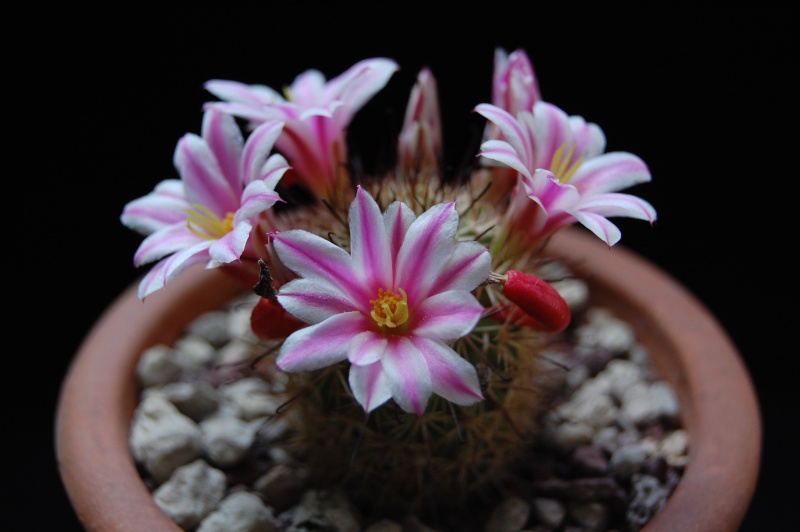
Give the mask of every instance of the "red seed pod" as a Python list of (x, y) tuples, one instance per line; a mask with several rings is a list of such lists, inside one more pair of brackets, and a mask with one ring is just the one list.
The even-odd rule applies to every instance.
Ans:
[[(553, 333), (562, 331), (569, 325), (571, 318), (569, 306), (559, 293), (547, 282), (535, 276), (514, 270), (509, 270), (506, 275), (506, 279), (503, 285), (503, 292), (509, 300), (517, 305), (532, 321), (524, 320), (524, 324), (528, 325), (535, 329)], [(517, 320), (516, 313), (511, 312), (512, 319)]]
[(277, 301), (262, 297), (254, 308), (251, 314), (251, 327), (254, 333), (260, 338), (266, 340), (277, 340), (282, 339), (294, 332), (306, 326), (307, 324), (291, 315), (287, 313), (283, 307)]

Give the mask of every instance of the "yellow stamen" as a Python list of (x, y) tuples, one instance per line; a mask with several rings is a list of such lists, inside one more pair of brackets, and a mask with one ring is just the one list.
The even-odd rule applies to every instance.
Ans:
[(204, 239), (216, 240), (233, 230), (233, 221), (234, 213), (228, 212), (222, 220), (213, 213), (206, 207), (200, 204), (192, 204), (192, 208), (184, 210), (187, 214), (187, 228), (196, 235)]
[(555, 152), (551, 165), (551, 170), (562, 183), (567, 183), (581, 165), (585, 156), (585, 152), (580, 155), (574, 163), (570, 164), (572, 158), (577, 144), (573, 142), (569, 147), (569, 151), (565, 155), (564, 153), (567, 148), (567, 143), (562, 144)]
[(373, 306), (371, 313), (372, 317), (378, 325), (391, 328), (395, 328), (407, 322), (409, 318), (409, 312), (406, 292), (401, 288), (398, 289), (402, 297), (390, 290), (385, 290), (381, 287), (378, 291), (378, 297), (369, 301)]

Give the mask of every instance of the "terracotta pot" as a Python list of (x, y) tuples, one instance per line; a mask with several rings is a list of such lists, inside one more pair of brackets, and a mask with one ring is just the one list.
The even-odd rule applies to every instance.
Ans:
[[(549, 245), (549, 254), (566, 260), (589, 282), (592, 301), (606, 306), (633, 326), (640, 342), (649, 350), (654, 366), (676, 391), (681, 407), (683, 424), (690, 437), (690, 460), (678, 485), (662, 510), (648, 524), (645, 531), (737, 531), (754, 492), (760, 461), (762, 430), (760, 413), (752, 383), (734, 345), (712, 315), (692, 294), (661, 270), (621, 245), (610, 249), (598, 239), (576, 228), (558, 232)], [(56, 452), (62, 478), (78, 517), (88, 530), (180, 530), (156, 505), (135, 468), (128, 446), (129, 427), (136, 404), (135, 364), (144, 349), (157, 343), (170, 343), (178, 338), (187, 324), (204, 311), (215, 309), (243, 290), (242, 284), (224, 273), (199, 268), (185, 272), (165, 289), (140, 302), (134, 285), (121, 295), (94, 326), (77, 353), (61, 391), (56, 420)]]

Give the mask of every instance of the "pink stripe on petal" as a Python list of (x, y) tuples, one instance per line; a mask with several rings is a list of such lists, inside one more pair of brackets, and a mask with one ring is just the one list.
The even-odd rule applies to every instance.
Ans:
[(621, 238), (621, 232), (617, 226), (604, 217), (590, 212), (575, 211), (571, 212), (575, 219), (606, 243), (610, 247), (617, 243)]
[(453, 203), (435, 205), (417, 218), (410, 226), (398, 256), (395, 286), (404, 288), (412, 305), (428, 296), (438, 274), (448, 261), (455, 245), (455, 235), (458, 223), (458, 216)]
[(278, 300), (288, 312), (308, 323), (318, 323), (336, 314), (357, 310), (351, 301), (340, 291), (334, 286), (329, 283), (302, 278), (297, 278), (281, 286), (278, 295)]
[(342, 111), (342, 126), (348, 125), (352, 117), (364, 104), (386, 85), (393, 74), (399, 69), (399, 65), (393, 60), (386, 58), (373, 58), (360, 61), (351, 67), (345, 72), (333, 79), (327, 84), (328, 96), (331, 100), (342, 100), (344, 104)]
[(573, 207), (579, 203), (580, 199), (580, 194), (574, 185), (560, 183), (550, 172), (542, 170), (537, 170), (535, 177), (537, 190), (536, 197), (541, 206), (550, 214), (556, 211), (563, 210)]
[(534, 156), (534, 160), (536, 168), (544, 168), (551, 170), (554, 155), (558, 148), (568, 142), (572, 142), (572, 131), (569, 125), (569, 117), (563, 110), (552, 104), (540, 100), (534, 106), (533, 112)]
[(233, 116), (211, 109), (203, 113), (202, 136), (216, 160), (230, 190), (237, 190), (243, 187), (240, 182), (240, 162), (244, 140), (240, 130)]
[(248, 185), (242, 193), (241, 204), (240, 208), (235, 212), (234, 222), (237, 223), (244, 219), (248, 219), (270, 209), (277, 201), (281, 201), (280, 196), (270, 187), (264, 181), (256, 180)]
[(350, 312), (336, 315), (318, 324), (303, 328), (291, 334), (282, 345), (275, 363), (279, 368), (290, 372), (315, 370), (346, 360), (349, 341), (357, 334), (363, 331), (363, 322), (360, 312)]
[(348, 359), (353, 365), (362, 366), (371, 364), (380, 360), (386, 350), (389, 341), (384, 337), (372, 331), (364, 331), (355, 336), (349, 344)]
[(571, 183), (578, 187), (582, 194), (595, 194), (618, 191), (651, 180), (651, 175), (647, 166), (641, 159), (632, 154), (624, 152), (613, 152), (611, 153), (603, 154), (584, 162), (573, 177)]
[(423, 355), (430, 371), (433, 392), (447, 400), (460, 405), (468, 405), (483, 399), (475, 367), (446, 345), (440, 342), (414, 337), (413, 342)]
[(183, 183), (175, 178), (160, 182), (151, 193), (131, 201), (124, 206), (120, 219), (123, 225), (146, 235), (150, 234), (169, 225), (185, 222), (186, 218), (185, 210), (189, 205), (184, 196)]
[(255, 123), (262, 123), (273, 118), (275, 113), (264, 107), (258, 107), (247, 104), (239, 103), (217, 102), (210, 102), (203, 105), (205, 110), (214, 109), (237, 116)]
[(275, 90), (263, 85), (248, 85), (237, 81), (221, 80), (209, 80), (204, 85), (205, 89), (220, 99), (247, 104), (256, 108), (282, 100), (282, 98)]
[(381, 364), (377, 362), (373, 364), (365, 366), (351, 366), (349, 373), (349, 383), (354, 396), (364, 409), (368, 413), (380, 406), (392, 397), (389, 381), (382, 368)]
[(602, 130), (597, 124), (591, 123), (587, 123), (582, 117), (576, 116), (570, 116), (570, 126), (572, 130), (573, 140), (576, 146), (575, 154), (573, 158), (577, 158), (583, 153), (585, 161), (598, 156), (605, 150), (606, 142), (605, 135)]
[(491, 267), (491, 257), (487, 249), (482, 245), (476, 242), (461, 242), (456, 245), (453, 255), (447, 265), (439, 274), (431, 289), (432, 293), (436, 293), (454, 289), (471, 291), (481, 284), (488, 277)]
[(164, 260), (167, 267), (167, 281), (174, 278), (187, 267), (196, 263), (210, 260), (210, 256), (208, 250), (212, 243), (211, 241), (201, 241), (194, 245), (179, 251)]
[(241, 175), (242, 183), (238, 183), (240, 188), (253, 181), (261, 178), (262, 170), (272, 150), (276, 140), (282, 131), (284, 126), (283, 122), (269, 121), (259, 126), (249, 135), (241, 157)]
[(393, 398), (402, 409), (407, 412), (422, 415), (431, 393), (431, 378), (428, 366), (421, 352), (412, 343), (407, 337), (392, 337), (380, 362), (388, 378)]
[(207, 249), (202, 246), (207, 246), (206, 241), (180, 252), (174, 254), (153, 266), (140, 283), (138, 296), (143, 299), (151, 293), (162, 288), (187, 268), (195, 264), (205, 262), (209, 260)]
[(478, 155), (501, 163), (517, 171), (526, 176), (530, 176), (530, 172), (525, 162), (508, 142), (497, 140), (491, 140), (484, 142), (481, 146), (481, 150)]
[[(399, 201), (394, 201), (386, 210), (384, 214), (384, 223), (389, 242), (390, 255), (394, 262), (398, 255), (407, 231), (410, 226), (416, 218), (412, 210), (406, 204)], [(397, 265), (393, 264), (393, 273)]]
[(234, 229), (215, 241), (210, 241), (210, 245), (209, 252), (212, 259), (221, 263), (229, 263), (240, 260), (253, 226), (246, 222), (240, 222)]
[(351, 204), (349, 211), (350, 225), (350, 246), (354, 270), (369, 292), (377, 292), (378, 288), (391, 289), (392, 273), (392, 264), (389, 252), (389, 244), (381, 212), (377, 203), (371, 195), (358, 186), (355, 199)]
[(226, 213), (235, 211), (239, 203), (239, 193), (234, 191), (226, 180), (215, 157), (203, 139), (193, 134), (185, 134), (179, 141), (175, 151), (174, 163), (180, 174), (185, 186), (186, 197), (189, 203), (198, 203), (208, 208), (218, 216), (224, 217)]
[(260, 180), (264, 182), (269, 188), (274, 189), (277, 184), (287, 170), (291, 168), (282, 154), (272, 154), (267, 160), (261, 170)]
[(165, 261), (161, 261), (153, 266), (145, 275), (140, 282), (138, 286), (138, 297), (143, 300), (152, 293), (164, 287), (166, 283), (166, 266)]
[(285, 155), (292, 167), (305, 184), (318, 196), (323, 196), (327, 194), (327, 187), (331, 180), (330, 176), (331, 168), (329, 162), (329, 152), (325, 151), (326, 147), (320, 145), (305, 123), (287, 120), (283, 132), (276, 142), (276, 147)]
[(477, 323), (484, 308), (470, 292), (457, 290), (437, 294), (423, 301), (415, 310), (415, 314), (423, 316), (420, 322), (415, 323), (413, 335), (440, 340), (452, 340), (468, 334)]
[(329, 282), (346, 292), (354, 303), (363, 305), (365, 309), (369, 307), (369, 299), (374, 298), (374, 294), (366, 292), (366, 288), (359, 284), (352, 271), (351, 258), (349, 254), (329, 241), (303, 230), (290, 230), (272, 234), (274, 246), (281, 261), (289, 268), (300, 276), (325, 282)]
[(510, 145), (523, 163), (528, 169), (532, 169), (533, 157), (531, 141), (526, 129), (517, 119), (504, 109), (490, 104), (480, 104), (473, 110), (486, 118), (500, 129), (504, 138)]
[(190, 232), (186, 227), (186, 223), (181, 223), (168, 227), (164, 228), (146, 237), (140, 244), (134, 255), (133, 262), (136, 267), (162, 258), (176, 252), (194, 245), (201, 241), (199, 237)]
[(607, 217), (627, 217), (649, 221), (652, 224), (656, 219), (656, 212), (653, 206), (647, 201), (632, 195), (619, 193), (610, 193), (591, 197), (584, 201), (581, 201), (580, 210), (586, 212), (592, 212)]

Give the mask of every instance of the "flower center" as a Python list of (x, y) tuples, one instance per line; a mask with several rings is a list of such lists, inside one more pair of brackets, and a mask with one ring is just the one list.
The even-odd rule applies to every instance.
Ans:
[(409, 318), (409, 312), (406, 292), (401, 288), (397, 288), (403, 297), (390, 290), (385, 290), (381, 287), (378, 291), (378, 297), (369, 301), (374, 307), (370, 314), (377, 324), (383, 327), (395, 328), (407, 322)]
[(228, 212), (222, 220), (204, 206), (200, 204), (192, 204), (192, 208), (184, 210), (187, 212), (187, 228), (194, 234), (204, 239), (213, 240), (218, 239), (233, 230), (233, 222), (234, 212)]
[(583, 153), (573, 162), (571, 162), (573, 157), (576, 146), (574, 141), (569, 147), (569, 151), (565, 153), (567, 146), (567, 142), (561, 145), (554, 154), (551, 165), (551, 170), (562, 183), (567, 183), (571, 178), (577, 169), (581, 166), (585, 153)]

